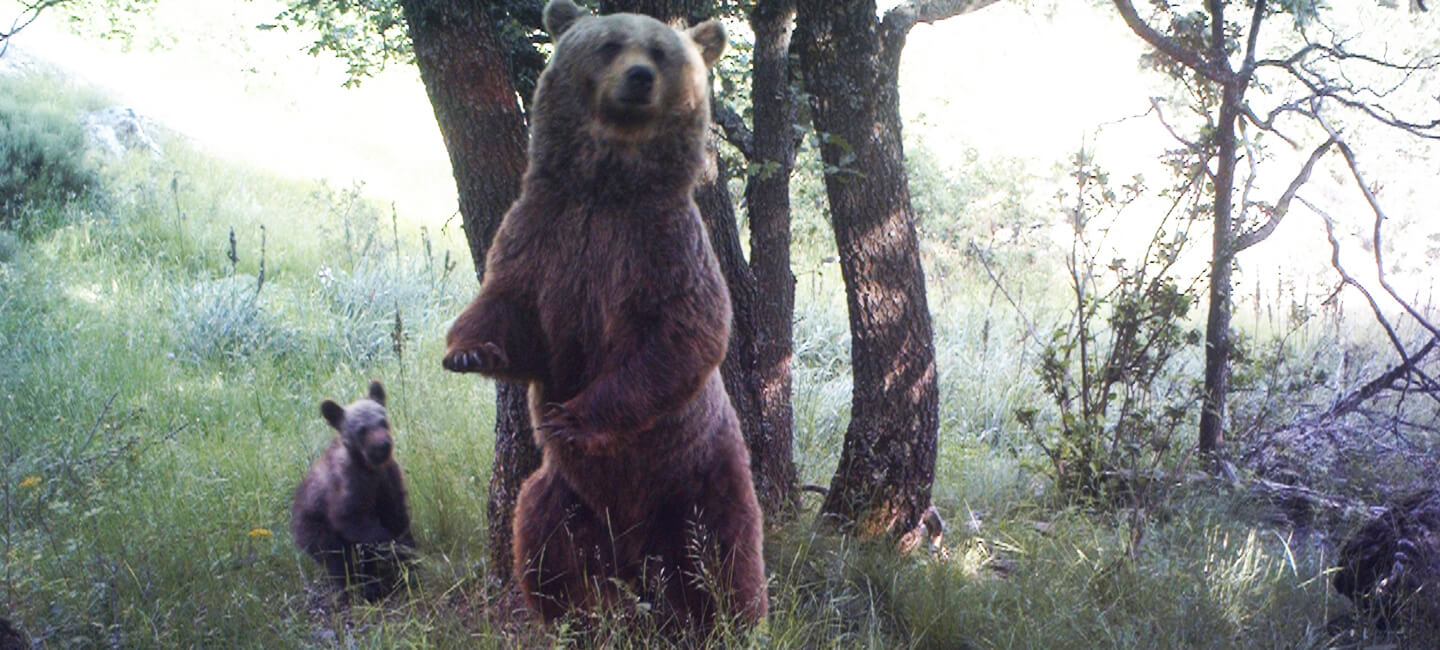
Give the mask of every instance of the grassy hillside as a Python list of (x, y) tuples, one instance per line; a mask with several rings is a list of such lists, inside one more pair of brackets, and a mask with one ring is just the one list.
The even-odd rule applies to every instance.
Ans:
[[(58, 194), (32, 190), (8, 211), (0, 240), (0, 493), (4, 502), (2, 598), (7, 618), (44, 647), (503, 647), (597, 643), (613, 647), (651, 647), (664, 641), (617, 625), (590, 637), (518, 627), (485, 575), (485, 499), (490, 463), (493, 390), (487, 381), (443, 373), (438, 363), (445, 327), (475, 289), (458, 223), (424, 229), (365, 189), (298, 181), (200, 151), (189, 139), (161, 135), (159, 157), (136, 151), (110, 162), (85, 149), (74, 116), (109, 104), (106, 96), (56, 76), (0, 77), (0, 137), (11, 151), (30, 147), (74, 187)], [(1013, 415), (1028, 407), (1042, 423), (1059, 419), (1036, 374), (1046, 337), (1070, 318), (1054, 244), (1023, 234), (1027, 223), (1051, 221), (1008, 160), (977, 160), (963, 170), (945, 167), (915, 143), (912, 170), (921, 219), (941, 374), (942, 426), (935, 502), (952, 526), (939, 552), (906, 557), (811, 532), (809, 512), (768, 532), (772, 614), (761, 629), (722, 641), (745, 647), (1090, 648), (1325, 647), (1335, 633), (1374, 634), (1326, 624), (1350, 609), (1327, 585), (1335, 538), (1355, 517), (1306, 528), (1275, 524), (1275, 511), (1219, 483), (1192, 480), (1139, 503), (1072, 502), (1053, 488), (1035, 437)], [(290, 492), (331, 436), (316, 406), (325, 397), (347, 402), (362, 393), (369, 377), (385, 381), (422, 558), (413, 587), (379, 606), (332, 607), (313, 587), (317, 570), (292, 544), (287, 529)], [(806, 160), (795, 188), (797, 253), (796, 458), (804, 482), (827, 483), (838, 455), (849, 406), (848, 338), (838, 267), (832, 260), (815, 160)], [(1268, 297), (1236, 321), (1251, 327), (1237, 391), (1237, 419), (1254, 418), (1253, 431), (1281, 422), (1372, 368), (1343, 359), (1346, 350), (1379, 359), (1368, 337), (1341, 335), (1340, 314), (1276, 317), (1298, 303)], [(1193, 413), (1176, 430), (1165, 464), (1184, 474)], [(1199, 350), (1188, 348), (1167, 377), (1192, 377)], [(1356, 481), (1394, 477), (1378, 464), (1352, 474)], [(1339, 368), (1325, 378), (1297, 381), (1315, 368)], [(990, 241), (983, 255), (968, 244)]]

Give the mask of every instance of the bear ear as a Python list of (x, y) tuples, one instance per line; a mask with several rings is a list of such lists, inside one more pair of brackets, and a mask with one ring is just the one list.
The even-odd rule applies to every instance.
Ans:
[(587, 15), (586, 11), (569, 0), (551, 0), (544, 9), (543, 16), (543, 22), (546, 30), (552, 40), (557, 42), (563, 34), (578, 20)]
[(701, 23), (689, 29), (686, 33), (699, 47), (706, 67), (712, 66), (719, 58), (725, 49), (727, 38), (723, 25), (717, 20), (712, 19)]
[(383, 406), (384, 406), (386, 401), (386, 393), (381, 383), (377, 380), (372, 380), (369, 386), (369, 398)]
[(334, 429), (339, 430), (346, 414), (343, 407), (331, 400), (327, 399), (320, 404), (320, 410), (322, 415), (326, 420)]

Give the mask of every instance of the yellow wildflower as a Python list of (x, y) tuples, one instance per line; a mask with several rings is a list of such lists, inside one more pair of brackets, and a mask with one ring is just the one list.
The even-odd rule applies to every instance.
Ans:
[(19, 484), (19, 488), (24, 489), (32, 488), (37, 486), (42, 482), (42, 478), (39, 476), (28, 476), (21, 480)]
[(265, 528), (254, 528), (248, 534), (251, 539), (269, 538), (273, 535), (270, 530)]

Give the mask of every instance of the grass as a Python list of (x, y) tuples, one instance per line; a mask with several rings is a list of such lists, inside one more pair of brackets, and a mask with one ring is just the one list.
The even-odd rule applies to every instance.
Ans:
[[(509, 626), (486, 581), (486, 502), (494, 395), (488, 382), (445, 374), (438, 363), (445, 326), (472, 292), (463, 241), (456, 231), (426, 232), (355, 189), (294, 181), (199, 153), (181, 140), (168, 139), (162, 160), (137, 155), (103, 169), (103, 200), (81, 206), (34, 239), (0, 237), (0, 488), (4, 502), (2, 597), (8, 617), (44, 646), (375, 647), (654, 646), (657, 638), (615, 623), (587, 636), (564, 627), (546, 632)], [(940, 223), (926, 245), (942, 392), (942, 432), (935, 501), (952, 525), (942, 556), (904, 556), (811, 531), (807, 518), (773, 526), (766, 541), (773, 611), (758, 631), (722, 637), (730, 645), (788, 648), (1324, 647), (1330, 640), (1325, 623), (1348, 607), (1327, 588), (1328, 541), (1269, 527), (1235, 495), (1205, 483), (1170, 496), (1147, 513), (1067, 507), (1035, 470), (1036, 453), (1011, 415), (1018, 406), (1042, 406), (1029, 327), (955, 247), (956, 228)], [(380, 606), (355, 606), (344, 614), (312, 607), (315, 567), (292, 546), (287, 529), (290, 492), (331, 435), (315, 407), (325, 397), (349, 402), (373, 376), (386, 383), (422, 559), (413, 588)], [(797, 223), (796, 458), (803, 481), (827, 484), (842, 441), (849, 407), (848, 337), (838, 267), (825, 259), (815, 180), (797, 180)], [(1040, 323), (1063, 318), (1061, 300), (1047, 293), (1045, 272), (1022, 259), (1007, 265), (1014, 289)], [(934, 220), (954, 207), (932, 200)], [(990, 194), (994, 182), (970, 184)]]

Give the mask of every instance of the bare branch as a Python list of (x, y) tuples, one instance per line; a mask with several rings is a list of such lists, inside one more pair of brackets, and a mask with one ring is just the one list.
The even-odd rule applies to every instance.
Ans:
[(980, 262), (995, 287), (1011, 305), (1021, 320), (1030, 338), (1038, 342), (1043, 341), (1037, 333), (1033, 323), (1018, 303), (1010, 294), (990, 264), (987, 258), (988, 251), (983, 250), (972, 241), (968, 246), (967, 253), (974, 259)]
[(742, 117), (729, 106), (716, 100), (713, 104), (713, 118), (716, 124), (720, 126), (726, 141), (732, 145), (748, 160), (754, 160), (754, 135), (746, 125)]
[(1309, 179), (1315, 165), (1336, 141), (1331, 137), (1314, 150), (1300, 171), (1291, 182), (1273, 208), (1268, 209), (1269, 218), (1266, 223), (1240, 235), (1237, 239), (1235, 249), (1236, 253), (1247, 249), (1267, 238), (1280, 223), (1288, 211), (1289, 204), (1299, 190)]
[(1256, 0), (1254, 4), (1252, 19), (1247, 39), (1245, 58), (1238, 76), (1248, 84), (1254, 69), (1259, 30), (1264, 18), (1266, 0)]
[(1188, 49), (1169, 37), (1156, 30), (1141, 18), (1130, 0), (1112, 0), (1115, 6), (1131, 30), (1152, 46), (1166, 55), (1214, 82), (1222, 84), (1233, 80), (1234, 76), (1224, 65), (1223, 61), (1219, 64), (1209, 61), (1200, 53)]
[(1357, 409), (1360, 405), (1384, 391), (1393, 388), (1395, 383), (1413, 372), (1419, 362), (1425, 358), (1436, 346), (1440, 339), (1433, 338), (1412, 356), (1402, 358), (1401, 362), (1359, 388), (1337, 399), (1327, 411), (1320, 415), (1316, 420), (1334, 419)]
[(21, 11), (12, 22), (9, 30), (0, 30), (0, 56), (4, 56), (8, 49), (10, 38), (34, 22), (44, 10), (63, 4), (70, 0), (32, 0), (20, 3)]
[[(1246, 221), (1248, 212), (1251, 206), (1250, 195), (1254, 187), (1254, 183), (1258, 175), (1258, 164), (1256, 151), (1248, 130), (1244, 128), (1245, 120), (1237, 120), (1236, 124), (1246, 153), (1245, 157), (1249, 171), (1243, 187), (1239, 206), (1240, 212), (1233, 220), (1234, 227), (1237, 233)], [(1233, 255), (1244, 249), (1237, 245), (1239, 241), (1234, 241), (1229, 255)], [(1263, 211), (1263, 206), (1255, 206), (1260, 207)]]
[(998, 2), (998, 0), (907, 0), (887, 11), (883, 20), (883, 26), (887, 33), (907, 32), (917, 24), (922, 22), (928, 24), (976, 11)]
[[(1329, 98), (1349, 108), (1361, 111), (1381, 123), (1427, 139), (1440, 139), (1440, 118), (1425, 120), (1404, 119), (1377, 102), (1423, 74), (1433, 74), (1440, 69), (1440, 54), (1413, 59), (1406, 63), (1396, 63), (1374, 56), (1349, 52), (1342, 43), (1332, 46), (1310, 43), (1283, 59), (1266, 59), (1255, 62), (1256, 69), (1271, 67), (1282, 70), (1305, 86), (1309, 94), (1304, 98), (1276, 107), (1265, 120), (1256, 119), (1256, 124), (1269, 124), (1279, 113), (1294, 110), (1306, 113), (1300, 106), (1321, 99)], [(1377, 89), (1366, 86), (1358, 86), (1346, 77), (1343, 70), (1335, 73), (1322, 73), (1311, 68), (1317, 63), (1324, 62), (1340, 65), (1348, 61), (1360, 62), (1403, 74), (1401, 79), (1388, 88)]]
[(1383, 314), (1377, 302), (1369, 291), (1351, 276), (1340, 263), (1340, 247), (1334, 232), (1333, 220), (1328, 213), (1298, 195), (1295, 199), (1322, 218), (1326, 231), (1327, 237), (1332, 248), (1331, 265), (1341, 277), (1343, 284), (1357, 289), (1365, 298), (1369, 304), (1373, 314), (1386, 333), (1393, 346), (1397, 351), (1402, 359), (1410, 358), (1394, 328)]
[(1420, 72), (1434, 69), (1440, 61), (1440, 56), (1435, 55), (1415, 59), (1408, 63), (1398, 63), (1372, 55), (1352, 52), (1345, 49), (1343, 43), (1333, 46), (1311, 42), (1284, 59), (1260, 59), (1255, 62), (1255, 67), (1276, 67), (1288, 69), (1303, 62), (1313, 54), (1318, 52), (1325, 58), (1335, 61), (1355, 60), (1395, 71), (1412, 72)]
[(1300, 144), (1280, 131), (1275, 121), (1280, 114), (1290, 112), (1298, 112), (1308, 117), (1308, 112), (1301, 108), (1301, 104), (1310, 101), (1308, 97), (1303, 100), (1283, 104), (1272, 109), (1263, 120), (1256, 115), (1248, 105), (1241, 105), (1241, 116), (1259, 129), (1275, 135), (1283, 140), (1293, 148), (1299, 148)]
[(1407, 313), (1429, 331), (1435, 338), (1440, 338), (1440, 330), (1415, 308), (1399, 296), (1386, 279), (1383, 260), (1382, 229), (1383, 222), (1388, 218), (1385, 214), (1375, 195), (1359, 170), (1353, 151), (1317, 110), (1317, 120), (1337, 145), (1345, 159), (1353, 177), (1375, 216), (1372, 237), (1373, 251), (1377, 267), (1378, 280), (1387, 293), (1405, 309)]
[(1189, 152), (1205, 155), (1205, 150), (1198, 144), (1186, 139), (1177, 132), (1169, 123), (1166, 119), (1159, 105), (1159, 98), (1153, 96), (1150, 101), (1153, 109), (1162, 125), (1173, 138), (1184, 146)]
[[(1226, 0), (1206, 0), (1206, 6), (1209, 13), (1210, 41), (1212, 64), (1219, 66), (1226, 55), (1226, 42), (1224, 10), (1226, 5)], [(1228, 66), (1228, 61), (1223, 62)]]

